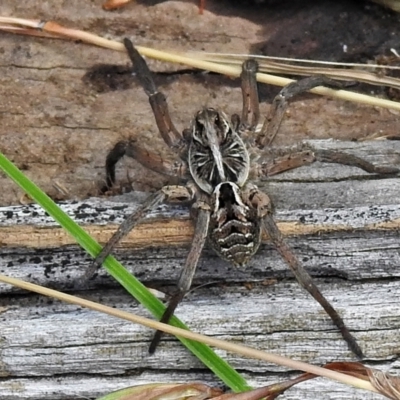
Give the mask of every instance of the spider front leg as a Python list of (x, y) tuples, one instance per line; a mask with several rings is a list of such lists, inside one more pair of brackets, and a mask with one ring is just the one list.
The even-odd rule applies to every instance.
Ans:
[(306, 289), (323, 308), (341, 332), (342, 336), (347, 343), (351, 351), (359, 358), (363, 358), (363, 353), (356, 340), (346, 326), (343, 320), (338, 313), (320, 291), (313, 281), (311, 277), (301, 264), (298, 259), (284, 239), (272, 216), (270, 201), (267, 195), (254, 188), (248, 195), (251, 202), (258, 211), (259, 216), (261, 217), (263, 226), (270, 239), (279, 253), (288, 265), (301, 286)]
[[(199, 259), (207, 237), (208, 229), (210, 218), (210, 208), (206, 203), (200, 202), (196, 205), (198, 210), (194, 235), (189, 253), (186, 260), (178, 281), (176, 293), (172, 296), (167, 308), (159, 322), (168, 323), (176, 308), (190, 288), (192, 283), (193, 278)], [(149, 348), (149, 353), (152, 354), (154, 353), (163, 333), (162, 331), (157, 331), (154, 336)]]
[(303, 92), (308, 91), (318, 86), (323, 85), (336, 88), (342, 88), (348, 86), (349, 84), (344, 83), (333, 80), (324, 76), (313, 76), (293, 82), (284, 87), (274, 99), (269, 112), (264, 122), (261, 130), (257, 136), (255, 141), (259, 148), (271, 145), (275, 137), (278, 132), (285, 112), (288, 106), (288, 101), (293, 97)]
[(143, 204), (123, 222), (98, 255), (91, 266), (87, 270), (82, 277), (84, 282), (91, 278), (107, 257), (118, 242), (130, 232), (148, 213), (158, 205), (165, 202), (170, 203), (182, 203), (191, 201), (194, 197), (194, 193), (190, 188), (181, 186), (166, 186), (157, 192), (149, 196)]
[(152, 75), (145, 61), (129, 39), (125, 38), (124, 40), (124, 44), (128, 54), (133, 64), (134, 71), (146, 93), (148, 95), (150, 104), (152, 108), (158, 128), (166, 144), (170, 147), (174, 149), (182, 150), (184, 143), (182, 136), (177, 130), (171, 120), (166, 99), (163, 93), (159, 92), (152, 77)]
[(162, 157), (158, 154), (151, 152), (137, 144), (137, 140), (133, 139), (118, 142), (108, 154), (106, 160), (106, 186), (101, 189), (103, 193), (112, 187), (115, 182), (115, 167), (119, 160), (126, 155), (136, 160), (143, 166), (155, 172), (172, 177), (185, 178), (187, 174), (187, 165), (182, 161), (171, 162), (171, 161)]
[[(243, 104), (241, 120), (241, 125), (244, 129), (248, 129), (255, 132), (260, 117), (259, 104), (258, 92), (256, 75), (258, 68), (258, 64), (254, 59), (249, 59), (244, 62), (242, 66), (242, 71), (240, 76), (241, 80), (241, 87), (243, 100)], [(251, 122), (248, 121), (250, 116)]]

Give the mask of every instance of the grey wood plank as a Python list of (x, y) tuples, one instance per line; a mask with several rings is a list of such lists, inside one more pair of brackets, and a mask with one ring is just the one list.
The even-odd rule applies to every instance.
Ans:
[[(400, 253), (399, 236), (400, 206), (398, 177), (374, 177), (347, 167), (314, 164), (265, 183), (268, 188), (277, 192), (276, 217), (289, 242), (326, 296), (337, 308), (365, 351), (367, 364), (399, 373), (400, 333)], [(153, 357), (148, 356), (147, 349), (152, 332), (145, 328), (89, 311), (16, 290), (2, 284), (0, 290), (1, 373), (0, 399), (77, 399), (86, 396), (90, 398), (124, 386), (146, 382), (200, 380), (213, 384), (221, 384), (172, 337), (166, 337)], [(216, 257), (208, 248), (203, 252), (194, 285), (206, 285), (190, 293), (176, 312), (195, 331), (318, 364), (339, 360), (354, 360), (343, 340), (318, 304), (301, 289), (271, 245), (266, 241), (246, 269), (238, 270)], [(37, 205), (0, 207), (0, 269), (1, 273), (69, 291), (93, 300), (144, 315), (149, 315), (102, 271), (85, 291), (74, 292), (74, 284), (91, 260), (59, 231), (56, 225)], [(187, 210), (180, 207), (161, 206), (151, 214), (133, 237), (129, 238), (117, 251), (118, 258), (146, 284), (167, 291), (174, 285), (190, 244), (191, 226)], [(133, 193), (121, 197), (62, 203), (61, 207), (102, 241), (147, 195), (143, 193)], [(381, 397), (323, 380), (306, 382), (286, 393), (281, 399), (309, 398), (328, 399), (377, 399)], [(218, 351), (257, 387), (293, 376), (294, 371)], [(390, 159), (393, 165), (399, 165), (397, 142), (355, 143), (323, 141), (312, 143), (316, 146), (344, 149), (378, 162)], [(161, 237), (168, 231), (171, 237)]]

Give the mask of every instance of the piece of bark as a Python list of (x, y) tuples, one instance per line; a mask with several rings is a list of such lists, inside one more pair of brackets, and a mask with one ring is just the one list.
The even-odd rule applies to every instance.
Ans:
[[(400, 314), (400, 262), (398, 229), (400, 224), (400, 180), (396, 177), (376, 177), (350, 167), (317, 163), (311, 166), (286, 173), (264, 183), (275, 200), (276, 219), (298, 257), (312, 274), (321, 290), (338, 310), (358, 340), (366, 355), (366, 363), (398, 373)], [(0, 322), (2, 379), (0, 386), (0, 399), (77, 399), (83, 397), (93, 398), (121, 387), (147, 382), (200, 380), (212, 384), (220, 383), (172, 337), (165, 337), (155, 355), (150, 357), (146, 351), (153, 333), (148, 329), (93, 312), (14, 289), (2, 283), (0, 302), (2, 313)], [(221, 260), (208, 248), (203, 252), (193, 286), (207, 285), (190, 293), (178, 308), (177, 315), (195, 331), (317, 364), (338, 360), (354, 360), (342, 338), (320, 306), (295, 282), (284, 262), (276, 253), (271, 244), (267, 240), (246, 269), (239, 270)], [(73, 292), (73, 287), (91, 261), (56, 225), (37, 205), (26, 205), (0, 208), (0, 271), (5, 274)], [(118, 258), (147, 285), (171, 291), (189, 248), (192, 230), (187, 209), (163, 206), (153, 212), (128, 238), (116, 252)], [(100, 241), (105, 242), (115, 228), (146, 197), (142, 192), (119, 197), (62, 203), (62, 207)], [(381, 165), (400, 165), (400, 152), (396, 142), (382, 141), (357, 143), (326, 141), (313, 141), (312, 146), (348, 151)], [(76, 294), (148, 317), (147, 312), (126, 294), (103, 270), (98, 277), (89, 283), (89, 289)], [(325, 380), (307, 382), (288, 391), (281, 399), (309, 398), (328, 399), (377, 399), (381, 397)], [(261, 386), (294, 375), (281, 367), (217, 351), (248, 378), (250, 384)]]
[[(0, 149), (54, 198), (61, 200), (74, 198), (84, 199), (97, 193), (106, 154), (118, 140), (132, 136), (154, 151), (166, 154), (166, 147), (158, 133), (146, 95), (128, 72), (129, 62), (125, 54), (76, 42), (0, 33), (0, 58)], [(323, 60), (359, 62), (370, 61), (388, 49), (397, 47), (396, 37), (391, 34), (398, 29), (397, 16), (372, 4), (361, 2), (314, 0), (276, 2), (273, 6), (266, 4), (260, 7), (240, 5), (233, 1), (208, 1), (204, 15), (199, 15), (197, 1), (133, 2), (123, 9), (115, 12), (107, 12), (101, 9), (101, 1), (91, 2), (54, 0), (50, 3), (35, 1), (28, 8), (12, 0), (2, 0), (1, 14), (5, 16), (55, 21), (69, 28), (76, 28), (121, 41), (125, 37), (131, 38), (135, 44), (171, 51), (197, 51), (284, 56)], [(283, 145), (307, 138), (332, 138), (348, 140), (376, 135), (398, 134), (399, 112), (309, 95), (303, 95), (292, 101), (277, 138)], [(185, 66), (149, 60), (150, 67), (155, 73), (156, 82), (167, 97), (173, 121), (179, 129), (187, 128), (195, 112), (206, 105), (221, 108), (228, 114), (241, 112), (241, 97), (239, 80), (189, 69)], [(130, 177), (136, 190), (145, 191), (163, 186), (165, 178), (147, 171), (136, 163), (128, 163), (131, 167)], [(23, 195), (6, 177), (0, 175), (0, 204), (16, 204)], [(261, 115), (265, 116), (274, 95), (278, 94), (279, 88), (260, 84)], [(382, 94), (382, 87), (367, 88), (368, 93)], [(100, 69), (104, 74), (93, 74)]]

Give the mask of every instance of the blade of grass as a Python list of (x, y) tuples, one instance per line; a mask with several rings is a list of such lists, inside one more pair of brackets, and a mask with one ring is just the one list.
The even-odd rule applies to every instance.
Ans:
[[(101, 246), (83, 229), (66, 214), (42, 191), (31, 181), (10, 161), (0, 152), (0, 168), (35, 201), (44, 208), (46, 212), (56, 220), (77, 242), (83, 248), (92, 256), (96, 256), (101, 251)], [(235, 392), (245, 391), (250, 389), (243, 377), (225, 361), (215, 354), (211, 348), (201, 343), (192, 341), (179, 337), (180, 341), (227, 385)], [(134, 297), (154, 315), (158, 319), (160, 319), (166, 307), (156, 298), (132, 275), (112, 256), (108, 256), (103, 265), (111, 275)], [(188, 330), (187, 326), (181, 322), (178, 318), (172, 317), (170, 323), (173, 326)]]

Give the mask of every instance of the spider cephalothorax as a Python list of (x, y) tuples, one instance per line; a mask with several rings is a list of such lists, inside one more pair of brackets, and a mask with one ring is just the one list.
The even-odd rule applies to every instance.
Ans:
[[(256, 128), (259, 121), (259, 108), (256, 76), (258, 63), (254, 60), (247, 60), (242, 64), (241, 83), (243, 98), (242, 115), (240, 119), (235, 115), (230, 122), (223, 112), (212, 108), (204, 108), (196, 114), (190, 129), (184, 130), (182, 135), (174, 126), (170, 118), (165, 97), (156, 87), (147, 64), (129, 40), (125, 38), (124, 43), (134, 67), (136, 75), (147, 94), (161, 135), (166, 144), (179, 155), (180, 161), (170, 161), (141, 147), (137, 141), (125, 141), (117, 143), (109, 153), (106, 162), (107, 184), (111, 185), (115, 178), (115, 166), (119, 159), (125, 155), (133, 157), (145, 167), (166, 175), (181, 178), (182, 186), (166, 186), (150, 196), (142, 206), (123, 223), (95, 260), (94, 267), (85, 276), (90, 276), (96, 265), (101, 264), (117, 242), (125, 235), (154, 207), (163, 202), (176, 202), (189, 203), (196, 211), (194, 238), (177, 285), (177, 291), (172, 297), (161, 321), (168, 322), (176, 307), (190, 288), (194, 273), (203, 247), (207, 239), (216, 252), (223, 258), (239, 266), (246, 264), (259, 247), (261, 234), (264, 230), (299, 282), (321, 305), (338, 328), (351, 349), (357, 356), (362, 357), (362, 351), (337, 312), (319, 290), (284, 239), (273, 218), (269, 197), (248, 180), (250, 176), (255, 179), (264, 178), (317, 161), (352, 165), (374, 174), (392, 174), (400, 172), (397, 168), (379, 167), (357, 157), (333, 151), (309, 149), (282, 154), (276, 159), (270, 161), (260, 158), (261, 163), (250, 166), (249, 152), (258, 153), (270, 145), (277, 133), (289, 98), (296, 94), (322, 84), (342, 86), (324, 77), (307, 78), (284, 87), (274, 101), (270, 113), (260, 131), (256, 133)], [(254, 137), (245, 143), (238, 133), (239, 128)], [(150, 347), (151, 352), (155, 350), (162, 333), (157, 332)]]
[(197, 113), (192, 124), (192, 135), (188, 155), (188, 163), (191, 175), (193, 179), (200, 188), (207, 193), (211, 194), (216, 186), (222, 182), (233, 182), (240, 186), (244, 184), (248, 177), (250, 166), (250, 162), (248, 152), (245, 145), (239, 135), (235, 130), (224, 113), (211, 108), (207, 108)]

